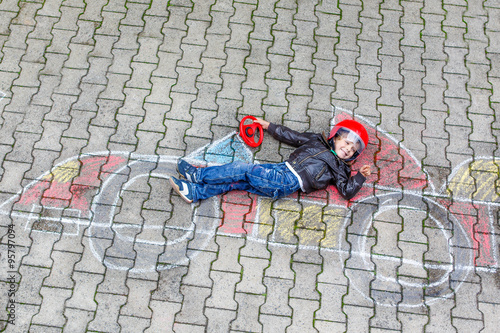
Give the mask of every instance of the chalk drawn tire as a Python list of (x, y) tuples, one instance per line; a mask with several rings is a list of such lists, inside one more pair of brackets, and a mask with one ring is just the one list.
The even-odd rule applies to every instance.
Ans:
[[(468, 277), (474, 266), (474, 252), (472, 243), (459, 221), (441, 205), (433, 199), (415, 194), (397, 194), (394, 193), (365, 198), (352, 207), (351, 215), (346, 217), (342, 231), (339, 236), (339, 257), (344, 269), (354, 269), (348, 276), (351, 285), (368, 300), (382, 306), (417, 307), (428, 305), (439, 299), (451, 297)], [(393, 224), (396, 231), (391, 231), (394, 216), (404, 216), (403, 225)], [(374, 220), (386, 225), (375, 237)], [(373, 249), (381, 250), (389, 248), (393, 245), (394, 253), (377, 253)], [(392, 292), (373, 292), (378, 286), (383, 290)], [(356, 274), (356, 270), (365, 274)]]
[[(103, 263), (108, 268), (118, 270), (131, 270), (139, 273), (159, 271), (182, 265), (186, 265), (193, 257), (192, 253), (188, 258), (187, 244), (196, 237), (196, 249), (203, 249), (213, 237), (217, 224), (217, 218), (204, 219), (203, 223), (197, 223), (200, 218), (214, 215), (217, 208), (214, 201), (209, 200), (203, 205), (191, 205), (189, 209), (191, 216), (182, 216), (183, 225), (170, 225), (168, 219), (169, 212), (165, 212), (165, 224), (155, 227), (161, 230), (152, 233), (156, 235), (152, 239), (138, 237), (140, 229), (145, 227), (140, 223), (136, 224), (118, 223), (114, 221), (115, 216), (120, 209), (120, 202), (123, 192), (140, 179), (150, 177), (168, 179), (169, 175), (176, 174), (176, 160), (166, 160), (158, 161), (138, 160), (129, 163), (109, 176), (102, 185), (98, 194), (94, 197), (91, 208), (91, 222), (87, 231), (90, 249), (95, 257)], [(169, 198), (165, 195), (166, 205)], [(141, 216), (136, 217), (141, 220)]]

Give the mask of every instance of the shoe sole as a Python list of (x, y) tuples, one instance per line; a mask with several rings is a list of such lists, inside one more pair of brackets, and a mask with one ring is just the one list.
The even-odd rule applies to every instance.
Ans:
[(182, 176), (182, 178), (183, 178), (189, 181), (189, 182), (193, 182), (194, 184), (194, 178), (193, 180), (191, 176), (185, 177), (187, 176), (182, 173), (181, 172), (179, 169), (179, 164), (177, 164), (177, 171), (180, 176)]
[(182, 199), (188, 203), (192, 203), (192, 200), (188, 199), (185, 195), (181, 193), (179, 186), (174, 182), (172, 178), (169, 178), (169, 181), (171, 185), (174, 190)]

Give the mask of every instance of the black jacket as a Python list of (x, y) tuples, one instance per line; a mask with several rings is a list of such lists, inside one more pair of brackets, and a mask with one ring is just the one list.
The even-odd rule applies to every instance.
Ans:
[(354, 176), (351, 177), (351, 166), (332, 153), (332, 149), (323, 135), (315, 133), (301, 133), (288, 128), (284, 126), (271, 123), (267, 130), (274, 138), (282, 142), (297, 148), (289, 157), (287, 161), (301, 178), (304, 192), (308, 193), (325, 188), (330, 184), (335, 185), (341, 195), (346, 199), (351, 199), (360, 189), (366, 178), (359, 172)]

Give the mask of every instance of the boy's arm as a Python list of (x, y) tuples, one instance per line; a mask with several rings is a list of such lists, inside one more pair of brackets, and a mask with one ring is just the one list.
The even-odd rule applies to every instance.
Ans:
[(344, 199), (349, 200), (355, 196), (358, 193), (366, 179), (366, 177), (359, 171), (357, 174), (351, 177), (348, 177), (345, 175), (338, 174), (335, 183), (335, 185), (338, 191)]
[(282, 142), (294, 147), (298, 147), (302, 145), (306, 142), (313, 138), (318, 136), (320, 134), (312, 133), (304, 133), (298, 132), (287, 127), (282, 125), (278, 125), (273, 123), (269, 123), (267, 127), (267, 131), (276, 139)]

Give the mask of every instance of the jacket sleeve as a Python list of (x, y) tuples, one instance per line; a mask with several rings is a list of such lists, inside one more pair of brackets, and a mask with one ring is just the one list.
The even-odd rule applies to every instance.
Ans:
[(339, 192), (344, 199), (349, 200), (355, 196), (358, 193), (366, 179), (359, 171), (357, 174), (351, 177), (348, 177), (347, 174), (343, 174), (339, 173), (334, 183)]
[(287, 144), (294, 147), (298, 147), (302, 145), (306, 142), (314, 138), (319, 136), (319, 134), (306, 132), (304, 133), (298, 132), (287, 127), (282, 125), (278, 125), (270, 123), (267, 130), (273, 137), (279, 141)]

